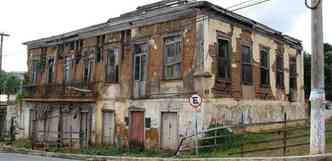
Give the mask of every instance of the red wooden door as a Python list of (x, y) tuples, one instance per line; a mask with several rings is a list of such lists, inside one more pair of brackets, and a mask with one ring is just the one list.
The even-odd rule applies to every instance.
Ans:
[(129, 143), (131, 147), (143, 148), (144, 146), (144, 112), (131, 112), (131, 119), (129, 133), (130, 131), (129, 138)]

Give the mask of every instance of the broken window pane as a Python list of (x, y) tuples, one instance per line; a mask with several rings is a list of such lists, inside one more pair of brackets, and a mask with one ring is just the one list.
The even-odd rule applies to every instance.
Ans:
[(165, 73), (165, 79), (177, 79), (181, 77), (181, 64), (182, 52), (181, 37), (179, 36), (173, 36), (165, 39), (165, 69), (164, 67)]

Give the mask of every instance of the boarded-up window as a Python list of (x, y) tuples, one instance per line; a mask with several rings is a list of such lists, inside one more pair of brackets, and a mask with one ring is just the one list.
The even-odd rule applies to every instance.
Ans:
[(297, 67), (296, 62), (296, 58), (291, 58), (290, 61), (289, 65), (290, 71), (290, 89), (296, 90), (297, 88), (297, 74), (296, 65)]
[(182, 49), (182, 41), (180, 36), (174, 36), (170, 37), (167, 37), (165, 40), (165, 61), (164, 70), (165, 79), (177, 79), (181, 78), (181, 69)]
[(251, 51), (251, 47), (244, 45), (241, 46), (242, 60), (242, 83), (246, 85), (252, 85), (252, 79), (253, 81), (252, 74), (252, 62)]
[(276, 86), (278, 88), (284, 88), (284, 68), (283, 55), (279, 53), (278, 55), (277, 53), (276, 60)]
[(217, 55), (218, 63), (218, 78), (226, 80), (230, 80), (231, 74), (231, 55), (230, 44), (229, 40), (222, 39), (218, 39), (218, 57)]
[(119, 49), (115, 48), (109, 48), (108, 50), (107, 48), (106, 63), (106, 77), (105, 75), (106, 81), (111, 82), (118, 82), (118, 77), (119, 65), (118, 60), (119, 62)]
[(265, 47), (262, 47), (260, 50), (260, 71), (261, 75), (260, 79), (261, 83), (260, 81), (262, 87), (268, 87), (269, 85), (269, 74), (270, 76), (269, 69), (269, 49)]

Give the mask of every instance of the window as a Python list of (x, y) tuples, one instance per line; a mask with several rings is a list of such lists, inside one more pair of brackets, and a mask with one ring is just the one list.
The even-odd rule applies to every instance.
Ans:
[(69, 43), (68, 44), (70, 50), (75, 50), (75, 42), (74, 41)]
[(296, 90), (297, 88), (297, 72), (296, 65), (297, 67), (296, 62), (296, 58), (291, 58), (290, 61), (289, 65), (290, 73), (290, 89)]
[(276, 86), (278, 88), (284, 88), (284, 68), (283, 55), (279, 53), (278, 55), (277, 53), (276, 60)]
[(217, 55), (218, 63), (218, 78), (224, 79), (226, 80), (230, 80), (231, 74), (231, 56), (230, 43), (228, 40), (220, 39), (218, 41), (218, 57)]
[(107, 48), (106, 63), (106, 77), (105, 75), (106, 81), (113, 82), (118, 82), (119, 64), (118, 62), (119, 58), (119, 50), (116, 48), (109, 48), (108, 50)]
[(242, 58), (242, 83), (246, 85), (252, 85), (252, 63), (251, 52), (251, 48), (248, 46), (243, 45), (241, 46)]
[(64, 51), (64, 46), (65, 45), (62, 44), (58, 45), (57, 51), (59, 55), (62, 55)]
[(151, 128), (151, 118), (145, 118), (145, 128)]
[(48, 61), (48, 70), (47, 74), (48, 72), (47, 79), (48, 83), (52, 83), (53, 79), (53, 73), (54, 59), (52, 58), (51, 57)]
[(128, 126), (129, 126), (129, 117), (125, 117), (125, 125)]
[(181, 68), (182, 48), (182, 44), (181, 37), (179, 36), (173, 36), (165, 39), (165, 60), (164, 69), (165, 79), (177, 79), (181, 78)]
[(31, 79), (32, 83), (33, 84), (37, 83), (37, 77), (38, 67), (39, 65), (38, 60), (33, 60), (32, 63), (32, 70), (30, 71), (32, 71), (31, 75)]
[(102, 59), (102, 48), (98, 47), (96, 49), (96, 63), (100, 63)]
[(64, 81), (67, 83), (71, 81), (71, 66), (72, 62), (70, 61), (72, 61), (71, 56), (67, 56), (65, 57), (64, 68)]
[(264, 47), (262, 47), (260, 51), (260, 71), (261, 75), (260, 75), (261, 77), (260, 82), (262, 87), (268, 87), (269, 85), (269, 74), (270, 76), (269, 69), (269, 49)]
[(94, 50), (90, 50), (86, 49), (85, 50), (83, 53), (84, 60), (83, 71), (83, 80), (87, 82), (87, 81), (91, 81), (93, 77), (92, 76), (94, 75), (92, 75), (94, 63)]

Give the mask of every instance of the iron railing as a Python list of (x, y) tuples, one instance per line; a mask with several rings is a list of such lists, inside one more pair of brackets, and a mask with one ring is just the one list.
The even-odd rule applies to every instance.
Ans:
[(38, 98), (59, 97), (95, 97), (96, 95), (98, 82), (90, 82), (76, 81), (78, 82), (60, 83), (52, 83), (44, 84), (32, 85), (28, 85), (23, 87), (26, 99), (27, 98)]

